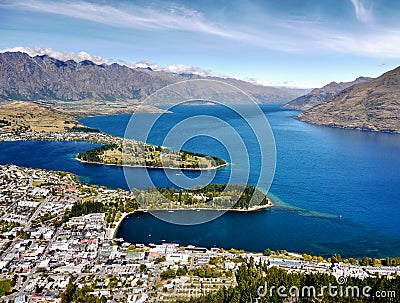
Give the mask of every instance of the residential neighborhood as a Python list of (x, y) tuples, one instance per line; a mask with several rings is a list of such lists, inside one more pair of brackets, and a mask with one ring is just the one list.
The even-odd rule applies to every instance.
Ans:
[[(0, 131), (0, 142), (5, 142), (27, 140), (35, 140), (58, 141), (83, 141), (101, 143), (121, 143), (122, 138), (117, 137), (112, 135), (97, 131), (62, 131), (58, 132), (54, 131), (52, 132), (30, 131), (25, 131), (17, 133), (15, 132), (8, 132)], [(137, 141), (131, 140), (135, 143)]]

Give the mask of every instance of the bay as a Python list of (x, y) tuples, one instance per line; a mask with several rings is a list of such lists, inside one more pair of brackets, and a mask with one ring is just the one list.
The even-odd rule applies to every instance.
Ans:
[[(335, 253), (351, 256), (391, 256), (400, 255), (400, 229), (398, 222), (400, 211), (400, 136), (395, 134), (373, 133), (314, 126), (292, 119), (299, 112), (281, 109), (277, 106), (263, 105), (262, 110), (268, 118), (275, 137), (277, 156), (275, 176), (270, 191), (274, 196), (278, 206), (268, 211), (249, 213), (228, 212), (212, 222), (193, 226), (182, 226), (164, 222), (146, 212), (131, 216), (122, 222), (118, 235), (137, 243), (172, 241), (185, 245), (192, 244), (208, 247), (215, 246), (260, 251), (266, 248), (281, 249), (324, 255)], [(119, 167), (83, 164), (74, 160), (74, 155), (95, 145), (82, 142), (28, 142), (6, 142), (0, 144), (0, 163), (14, 163), (20, 165), (70, 171), (81, 176), (82, 180), (96, 184), (127, 189), (123, 169)], [(164, 115), (155, 126), (146, 141), (153, 144), (162, 144), (163, 136), (178, 122), (193, 116), (208, 115), (220, 118), (235, 126), (248, 141), (246, 145), (250, 153), (256, 145), (250, 131), (237, 116), (220, 106), (181, 106), (173, 109), (173, 114)], [(82, 122), (87, 125), (117, 135), (123, 136), (131, 115), (113, 115), (84, 118)], [(188, 150), (214, 155), (229, 160), (229, 155), (224, 147), (215, 140), (203, 136), (189, 141), (183, 147)], [(172, 186), (162, 170), (150, 169), (149, 173), (153, 181), (159, 186)], [(257, 183), (257, 174), (260, 155), (256, 150), (250, 160), (251, 169), (248, 184)], [(215, 183), (226, 183), (230, 176), (230, 167), (219, 169), (211, 182)], [(196, 124), (186, 131), (206, 132), (212, 125)], [(146, 170), (142, 168), (132, 168), (130, 172), (140, 177)], [(170, 216), (190, 216), (195, 214), (175, 212)], [(199, 172), (185, 172), (195, 179)], [(234, 169), (241, 169), (241, 163), (235, 163)], [(147, 185), (138, 183), (136, 187), (143, 187)], [(143, 119), (152, 114), (142, 114)]]

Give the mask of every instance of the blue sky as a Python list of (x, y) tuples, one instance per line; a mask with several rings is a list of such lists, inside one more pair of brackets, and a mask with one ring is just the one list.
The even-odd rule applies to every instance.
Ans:
[(361, 75), (374, 77), (399, 65), (400, 53), (400, 0), (301, 0), (219, 1), (215, 0), (193, 1), (86, 1), (0, 0), (0, 50), (20, 48), (32, 54), (48, 53), (60, 58), (88, 58), (100, 62), (120, 61), (132, 66), (150, 65), (155, 68), (173, 71), (189, 71), (203, 74), (226, 75), (243, 79), (250, 79), (265, 84), (307, 87), (318, 87), (333, 81), (349, 81)]

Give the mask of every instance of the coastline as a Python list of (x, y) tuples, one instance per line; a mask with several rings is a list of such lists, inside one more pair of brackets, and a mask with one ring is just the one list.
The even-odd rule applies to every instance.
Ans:
[(229, 163), (222, 164), (214, 167), (208, 168), (188, 168), (170, 167), (166, 167), (160, 166), (162, 167), (157, 167), (142, 165), (127, 165), (108, 163), (96, 162), (90, 161), (86, 161), (81, 159), (76, 156), (75, 159), (76, 160), (82, 163), (92, 164), (101, 165), (105, 165), (121, 167), (142, 168), (160, 169), (171, 170), (192, 171), (201, 171), (216, 170), (223, 167), (228, 166)]
[(150, 210), (146, 208), (136, 210), (132, 212), (126, 213), (122, 213), (120, 219), (116, 222), (112, 223), (116, 226), (112, 228), (107, 228), (106, 236), (111, 240), (115, 239), (118, 230), (123, 220), (127, 217), (134, 214), (142, 212), (163, 211), (218, 211), (229, 212), (227, 211), (236, 212), (252, 212), (263, 211), (275, 206), (269, 198), (269, 203), (265, 205), (259, 205), (253, 206), (247, 209), (222, 208), (217, 209), (213, 208), (200, 207), (194, 208), (185, 208), (179, 207), (181, 208), (165, 209), (152, 209)]
[(121, 217), (120, 218), (117, 222), (113, 222), (113, 224), (116, 226), (109, 228), (107, 228), (106, 235), (107, 238), (111, 240), (114, 239), (121, 223), (128, 215), (133, 214), (136, 212), (131, 212), (127, 213), (123, 212), (125, 213), (121, 213)]
[(362, 132), (380, 133), (387, 134), (393, 134), (398, 135), (400, 134), (400, 130), (395, 129), (391, 130), (387, 130), (369, 127), (355, 126), (347, 125), (343, 125), (332, 123), (322, 123), (318, 121), (316, 122), (312, 122), (311, 120), (305, 119), (300, 115), (306, 111), (303, 111), (303, 112), (293, 118), (299, 121), (313, 125), (335, 129), (352, 130)]

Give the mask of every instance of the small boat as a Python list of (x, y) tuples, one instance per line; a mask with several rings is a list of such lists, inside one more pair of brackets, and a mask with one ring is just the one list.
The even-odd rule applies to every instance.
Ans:
[(177, 173), (174, 175), (178, 176), (182, 175), (182, 173)]
[(147, 236), (151, 237), (151, 233)]
[(175, 211), (171, 210), (168, 210), (168, 212), (173, 213)]

